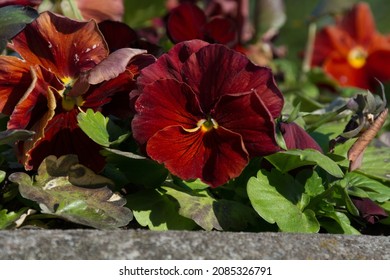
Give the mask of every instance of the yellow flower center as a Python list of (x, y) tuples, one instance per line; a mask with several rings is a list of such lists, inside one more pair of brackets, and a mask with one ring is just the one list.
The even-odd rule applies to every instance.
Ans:
[(184, 129), (185, 131), (190, 132), (194, 132), (199, 130), (200, 128), (203, 133), (204, 133), (208, 132), (214, 128), (215, 129), (219, 128), (218, 127), (218, 124), (214, 119), (210, 118), (208, 119), (202, 119), (197, 122), (197, 126), (194, 128), (188, 129)]
[(359, 46), (358, 46), (354, 48), (348, 53), (348, 55), (347, 60), (351, 66), (357, 69), (361, 68), (365, 65), (368, 53), (367, 55), (367, 53), (365, 49)]
[(62, 92), (62, 108), (67, 111), (68, 111), (72, 110), (76, 105), (77, 107), (82, 106), (82, 105), (84, 101), (82, 97), (83, 96), (69, 96), (68, 93), (70, 92), (75, 81), (72, 79), (68, 77), (61, 79), (64, 84), (65, 88)]
[(202, 132), (207, 132), (213, 129), (213, 128), (216, 129), (218, 128), (218, 124), (214, 119), (210, 118), (208, 120), (204, 119), (200, 120), (197, 124), (197, 126), (201, 128)]

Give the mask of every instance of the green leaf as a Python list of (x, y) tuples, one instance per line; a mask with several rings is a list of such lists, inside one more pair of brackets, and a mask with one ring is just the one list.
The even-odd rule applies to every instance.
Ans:
[(297, 175), (296, 180), (299, 181), (303, 186), (304, 184), (305, 193), (311, 197), (315, 197), (319, 195), (325, 191), (325, 187), (323, 185), (323, 181), (321, 177), (319, 176), (317, 172), (310, 170), (304, 170)]
[[(347, 189), (350, 194), (357, 196), (364, 197), (368, 197), (372, 200), (379, 202), (384, 202), (390, 199), (390, 187), (385, 185), (378, 181), (370, 178), (364, 175), (355, 172), (351, 172), (346, 174), (344, 178), (341, 182)], [(364, 191), (359, 193), (359, 190)], [(365, 194), (367, 196), (362, 196)]]
[(342, 178), (344, 175), (337, 163), (336, 163), (328, 157), (316, 150), (310, 149), (306, 149), (304, 150), (290, 150), (276, 153), (272, 155), (266, 157), (266, 159), (272, 163), (278, 170), (284, 173), (302, 166), (317, 165), (322, 168), (330, 174), (338, 178)]
[(273, 170), (272, 172), (262, 171), (258, 172), (257, 177), (253, 177), (249, 180), (247, 188), (249, 198), (253, 207), (259, 215), (269, 223), (277, 223), (281, 231), (288, 232), (318, 232), (320, 227), (319, 223), (316, 218), (314, 212), (310, 209), (303, 209), (301, 204), (304, 188), (289, 175)]
[(222, 199), (218, 200), (211, 196), (208, 190), (194, 191), (179, 190), (174, 188), (164, 186), (163, 188), (166, 192), (169, 195), (176, 199), (180, 206), (179, 213), (183, 216), (194, 220), (199, 226), (208, 231), (215, 229), (218, 230), (243, 230), (249, 226), (247, 225), (256, 223), (256, 215), (251, 208), (237, 202)]
[(114, 149), (105, 148), (101, 153), (106, 157), (106, 162), (115, 167), (129, 180), (129, 182), (134, 184), (152, 187), (156, 187), (161, 185), (167, 177), (168, 173), (164, 166), (156, 162), (144, 157), (135, 154), (130, 152), (124, 152)]
[(383, 181), (390, 181), (390, 147), (383, 147), (379, 148), (373, 147), (367, 147), (364, 153), (362, 164), (360, 168), (356, 171), (365, 175), (369, 177)]
[(11, 228), (12, 226), (16, 226), (15, 222), (19, 219), (20, 219), (22, 215), (26, 212), (28, 208), (25, 207), (16, 212), (11, 211), (9, 213), (7, 209), (4, 209), (0, 210), (0, 230)]
[(144, 190), (127, 196), (127, 205), (132, 211), (137, 222), (142, 226), (147, 227), (152, 230), (193, 230), (197, 225), (191, 220), (180, 215), (179, 212), (179, 206), (177, 202), (168, 195), (166, 195), (164, 191), (160, 189), (150, 189), (148, 190)]
[(103, 116), (103, 114), (99, 112), (95, 112), (91, 109), (87, 109), (87, 112), (81, 112), (77, 117), (78, 123), (83, 132), (87, 134), (93, 141), (100, 145), (105, 147), (109, 147), (110, 143), (109, 138), (110, 140), (109, 132), (108, 134), (107, 127), (109, 119)]
[(0, 183), (3, 182), (6, 176), (6, 172), (2, 170), (0, 170)]
[(360, 234), (360, 232), (352, 226), (351, 226), (349, 218), (344, 213), (338, 212), (328, 212), (324, 214), (324, 217), (331, 218), (329, 219), (320, 219), (320, 225), (326, 229), (328, 233), (339, 234), (352, 234), (356, 235)]
[(34, 9), (30, 7), (26, 6), (17, 6), (11, 5), (0, 8), (0, 27), (1, 25), (0, 34), (0, 54), (4, 49), (8, 40), (15, 36), (25, 28), (26, 24), (28, 24), (35, 20), (38, 16), (38, 12)]
[(25, 173), (20, 172), (11, 174), (9, 178), (12, 182), (19, 184), (19, 191), (22, 196), (39, 204), (43, 213), (51, 214), (76, 223), (85, 225), (100, 229), (113, 229), (127, 225), (132, 220), (132, 214), (130, 210), (124, 207), (126, 200), (119, 195), (112, 192), (107, 186), (111, 184), (109, 180), (93, 173), (91, 170), (75, 162), (74, 156), (70, 155), (58, 158), (51, 156), (47, 157), (42, 163), (38, 170), (38, 174), (34, 179)]

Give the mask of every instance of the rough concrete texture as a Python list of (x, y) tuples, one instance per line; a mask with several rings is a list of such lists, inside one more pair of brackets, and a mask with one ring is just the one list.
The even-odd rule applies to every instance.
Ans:
[(16, 231), (0, 231), (0, 259), (88, 259), (187, 259), (341, 259), (390, 259), (390, 237), (378, 236), (359, 236), (316, 234), (259, 233), (196, 232), (178, 231), (156, 232), (141, 230), (125, 230), (109, 231), (87, 230), (18, 230)]

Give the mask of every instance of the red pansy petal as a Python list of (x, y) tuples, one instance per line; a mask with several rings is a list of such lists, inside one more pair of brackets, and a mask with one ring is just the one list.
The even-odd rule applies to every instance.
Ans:
[(128, 26), (128, 25), (121, 22), (108, 20), (99, 23), (98, 25), (99, 29), (102, 33), (108, 45), (111, 52), (123, 48), (131, 47), (131, 43), (138, 39), (137, 32)]
[(369, 80), (367, 76), (366, 69), (365, 67), (358, 69), (352, 67), (345, 58), (341, 57), (330, 57), (325, 63), (323, 67), (325, 71), (338, 81), (341, 86), (351, 86), (368, 89), (370, 88), (370, 84)]
[(15, 57), (10, 57), (2, 56), (0, 59), (0, 112), (9, 115), (11, 114), (14, 108), (21, 98), (25, 93), (30, 86), (33, 81), (30, 70), (30, 65), (24, 61), (21, 60)]
[(39, 122), (43, 118), (49, 118), (54, 115), (54, 109), (57, 107), (53, 93), (54, 88), (62, 89), (62, 86), (53, 74), (38, 66), (36, 66), (31, 68), (31, 75), (33, 80), (29, 88), (15, 106), (7, 125), (9, 129), (30, 129), (31, 123)]
[(206, 112), (210, 111), (221, 95), (241, 93), (255, 90), (275, 119), (279, 116), (284, 103), (282, 94), (277, 87), (270, 69), (255, 65), (245, 56), (222, 45), (209, 45), (202, 48), (187, 59), (183, 66), (182, 73), (183, 79), (195, 92), (199, 97), (200, 102), (202, 109)]
[(340, 26), (362, 46), (366, 46), (369, 45), (372, 37), (376, 32), (375, 22), (370, 9), (369, 5), (366, 3), (357, 3), (353, 8), (343, 19)]
[(132, 129), (134, 138), (142, 145), (153, 135), (158, 131), (168, 126), (177, 125), (181, 125), (187, 129), (192, 129), (196, 127), (198, 121), (204, 118), (195, 95), (187, 85), (171, 79), (169, 80), (158, 80), (144, 87), (143, 91), (136, 101), (135, 108), (137, 113), (132, 122)]
[(199, 40), (192, 40), (180, 43), (176, 45), (167, 53), (163, 55), (153, 64), (143, 69), (140, 76), (137, 80), (138, 87), (141, 87), (145, 85), (153, 82), (159, 79), (175, 79), (182, 82), (182, 78), (180, 72), (182, 68), (183, 64), (188, 58), (191, 55), (203, 47), (209, 45), (209, 43)]
[(371, 224), (377, 223), (379, 220), (384, 219), (388, 217), (388, 214), (381, 207), (376, 204), (370, 199), (369, 198), (351, 197), (351, 199), (353, 203), (359, 211), (361, 217)]
[(240, 174), (248, 162), (248, 155), (243, 145), (240, 135), (221, 128), (204, 133), (200, 130), (193, 132), (187, 132), (180, 126), (171, 126), (157, 132), (148, 142), (147, 147), (147, 152), (149, 156), (160, 163), (164, 163), (166, 168), (173, 174), (185, 180), (198, 178), (214, 187), (224, 184), (229, 180), (240, 175)]
[(170, 11), (167, 21), (167, 31), (169, 36), (174, 43), (195, 39), (203, 39), (202, 28), (206, 23), (206, 17), (203, 11), (197, 6), (193, 4), (189, 3), (184, 3)]
[[(71, 154), (77, 154), (79, 158), (80, 163), (97, 172), (101, 171), (105, 163), (104, 157), (99, 154), (100, 146), (94, 142), (86, 135), (82, 131), (77, 124), (77, 118), (78, 110), (74, 110), (64, 113), (58, 114), (50, 120), (47, 126), (45, 127), (43, 136), (35, 144), (31, 149), (25, 149), (26, 153), (25, 164), (28, 169), (36, 169), (45, 157), (49, 155), (54, 155), (58, 157), (62, 155)], [(25, 142), (27, 145), (28, 141)]]
[(270, 154), (280, 150), (275, 138), (275, 125), (272, 116), (255, 92), (251, 92), (238, 96), (226, 95), (221, 97), (214, 110), (213, 116), (219, 125), (242, 136), (243, 142), (250, 156), (262, 156)]
[(294, 122), (290, 123), (286, 123), (282, 122), (280, 124), (280, 129), (283, 135), (286, 145), (288, 149), (314, 149), (322, 153), (323, 152), (321, 148), (315, 140), (301, 127), (295, 123)]
[(237, 28), (234, 22), (230, 19), (219, 17), (215, 17), (207, 23), (203, 28), (204, 36), (207, 41), (233, 46), (237, 42), (238, 38), (237, 34)]
[(34, 65), (40, 65), (53, 72), (61, 79), (67, 77), (73, 78), (78, 76), (80, 72), (90, 70), (108, 55), (108, 50), (104, 39), (99, 31), (96, 23), (92, 21), (88, 22), (79, 22), (48, 12), (44, 12), (32, 23), (28, 25), (25, 29), (14, 38), (10, 46), (22, 56), (25, 60)]

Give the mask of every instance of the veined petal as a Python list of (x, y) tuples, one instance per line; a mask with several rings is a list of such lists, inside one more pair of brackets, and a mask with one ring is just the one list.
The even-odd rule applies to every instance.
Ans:
[(0, 112), (1, 112), (7, 115), (10, 115), (16, 105), (31, 85), (33, 81), (30, 70), (30, 64), (15, 57), (0, 56)]
[(323, 152), (321, 148), (315, 140), (301, 127), (295, 123), (294, 122), (288, 123), (281, 122), (280, 125), (280, 129), (283, 135), (286, 145), (288, 149), (313, 149), (317, 150), (322, 153)]
[(168, 35), (172, 41), (176, 43), (188, 40), (195, 39), (203, 39), (202, 31), (203, 27), (206, 23), (206, 17), (204, 13), (197, 5), (189, 3), (184, 3), (175, 8), (171, 10), (168, 16), (167, 23), (167, 29)]
[(148, 141), (147, 148), (147, 152), (149, 156), (160, 163), (164, 163), (166, 168), (173, 174), (185, 180), (199, 178), (204, 182), (214, 187), (219, 186), (240, 175), (242, 171), (248, 163), (248, 155), (242, 142), (241, 136), (223, 128), (213, 129), (212, 131), (205, 133), (200, 130), (193, 132), (187, 132), (180, 126), (169, 126), (159, 131)]
[(182, 74), (183, 79), (194, 91), (198, 96), (202, 109), (206, 112), (210, 111), (218, 100), (221, 95), (242, 93), (256, 90), (257, 94), (263, 101), (274, 118), (279, 116), (283, 106), (284, 101), (281, 93), (277, 87), (270, 69), (268, 68), (255, 65), (245, 56), (222, 45), (209, 45), (200, 49), (189, 57), (183, 65)]
[(22, 159), (26, 169), (35, 169), (39, 166), (43, 159), (49, 155), (54, 155), (58, 157), (62, 155), (71, 154), (77, 154), (79, 159), (80, 163), (97, 172), (101, 171), (105, 164), (104, 157), (99, 154), (100, 146), (94, 142), (86, 135), (82, 131), (78, 126), (77, 119), (78, 110), (75, 109), (70, 111), (55, 115), (47, 124), (43, 129), (42, 133), (40, 133), (40, 137), (31, 146), (30, 141), (24, 142), (24, 149), (26, 152)]
[(92, 21), (86, 22), (78, 22), (62, 16), (56, 15), (50, 12), (43, 12), (35, 21), (30, 24), (12, 40), (10, 47), (16, 51), (27, 61), (33, 65), (40, 65), (57, 75), (60, 79), (77, 77), (81, 72), (88, 71), (108, 56), (108, 49), (105, 42), (98, 28), (96, 22)]
[(56, 102), (53, 94), (53, 90), (58, 89), (62, 89), (62, 84), (57, 79), (54, 74), (37, 65), (31, 68), (31, 72), (32, 82), (30, 86), (15, 106), (8, 123), (8, 129), (31, 129), (35, 122), (41, 122), (40, 126), (45, 126), (41, 120), (46, 118), (46, 122), (54, 115), (54, 111), (56, 107)]
[(214, 111), (212, 117), (217, 121), (219, 125), (242, 136), (243, 142), (250, 156), (262, 156), (270, 154), (280, 150), (275, 138), (275, 124), (272, 116), (262, 101), (254, 91), (239, 95), (226, 95), (222, 96), (213, 111)]
[(142, 70), (141, 74), (137, 80), (138, 87), (141, 87), (147, 84), (152, 83), (156, 80), (161, 79), (175, 79), (183, 82), (183, 79), (180, 73), (183, 65), (190, 55), (191, 55), (203, 47), (209, 45), (209, 43), (199, 40), (190, 40), (192, 41), (187, 41), (177, 44), (167, 53), (161, 56), (156, 62)]
[(176, 125), (180, 125), (187, 129), (191, 129), (196, 127), (197, 122), (204, 117), (200, 108), (199, 103), (195, 95), (189, 87), (185, 84), (172, 79), (158, 80), (151, 84), (145, 86), (141, 94), (138, 98), (135, 105), (136, 114), (132, 122), (132, 129), (134, 138), (141, 144), (143, 144), (158, 131), (168, 126)]

